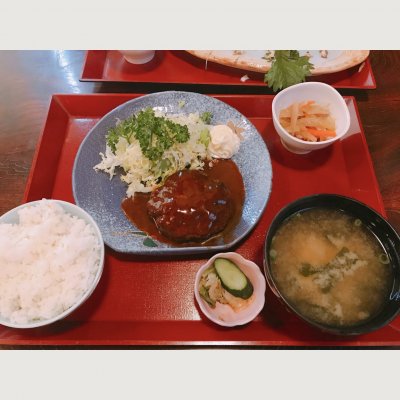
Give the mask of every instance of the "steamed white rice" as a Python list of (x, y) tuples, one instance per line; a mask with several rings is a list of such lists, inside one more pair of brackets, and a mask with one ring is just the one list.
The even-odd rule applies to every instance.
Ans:
[(13, 323), (20, 324), (25, 324), (38, 320), (45, 320), (53, 318), (77, 303), (92, 284), (99, 267), (100, 253), (100, 244), (94, 228), (83, 220), (75, 216), (66, 213), (60, 205), (47, 200), (41, 200), (38, 204), (26, 207), (19, 211), (19, 224), (0, 224), (0, 317)]

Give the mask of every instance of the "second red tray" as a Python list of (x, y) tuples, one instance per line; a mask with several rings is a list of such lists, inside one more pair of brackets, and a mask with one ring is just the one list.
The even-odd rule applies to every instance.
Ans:
[[(210, 62), (206, 65), (205, 61), (194, 56), (184, 51), (175, 51), (159, 50), (152, 61), (143, 65), (134, 65), (126, 62), (120, 52), (115, 50), (92, 50), (87, 52), (80, 81), (119, 82), (185, 84), (198, 84), (240, 86), (254, 86), (267, 87), (263, 80), (264, 74), (229, 67)], [(324, 82), (336, 88), (369, 89), (375, 89), (376, 85), (369, 59), (365, 63), (340, 72), (313, 77), (309, 79)], [(245, 82), (241, 82), (240, 78), (246, 74), (251, 78)]]
[[(19, 330), (0, 326), (0, 345), (185, 345), (304, 346), (389, 346), (400, 345), (400, 319), (373, 333), (356, 337), (337, 337), (326, 334), (312, 328), (287, 311), (267, 288), (265, 308), (257, 318), (246, 326), (226, 328), (213, 324), (201, 313), (194, 299), (194, 280), (196, 272), (206, 259), (197, 257), (152, 258), (121, 255), (107, 248), (104, 273), (96, 290), (84, 305), (65, 319), (47, 327), (30, 330)], [(237, 109), (254, 124), (267, 144), (271, 157), (273, 170), (272, 193), (262, 218), (249, 236), (233, 250), (254, 261), (262, 268), (264, 239), (272, 219), (283, 206), (300, 197), (317, 193), (335, 193), (350, 196), (367, 204), (384, 215), (384, 210), (364, 135), (360, 123), (354, 98), (346, 98), (351, 117), (350, 136), (328, 148), (301, 156), (290, 153), (283, 148), (273, 126), (271, 115), (272, 96), (260, 95), (214, 96)], [(140, 95), (124, 94), (99, 94), (95, 95), (55, 95), (52, 99), (47, 119), (33, 164), (25, 195), (25, 202), (44, 198), (53, 198), (73, 202), (71, 174), (76, 153), (84, 137), (100, 118), (115, 107)]]

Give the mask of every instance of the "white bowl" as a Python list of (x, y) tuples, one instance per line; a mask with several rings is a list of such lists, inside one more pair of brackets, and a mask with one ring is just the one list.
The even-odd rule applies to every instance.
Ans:
[[(196, 275), (195, 284), (195, 297), (201, 310), (210, 320), (219, 325), (229, 327), (246, 324), (254, 319), (264, 307), (265, 299), (266, 281), (257, 264), (242, 257), (240, 254), (231, 252), (217, 254), (210, 258), (207, 263), (201, 266)], [(239, 312), (235, 312), (230, 306), (217, 303), (215, 308), (211, 308), (202, 298), (199, 293), (199, 285), (202, 273), (210, 266), (211, 266), (216, 258), (225, 258), (231, 260), (239, 267), (252, 283), (254, 290), (253, 294), (254, 298), (248, 307)]]
[(142, 64), (146, 63), (150, 61), (154, 58), (155, 54), (155, 50), (120, 50), (126, 61), (133, 64)]
[[(272, 104), (272, 113), (274, 126), (281, 139), (283, 146), (288, 150), (297, 154), (305, 154), (311, 151), (324, 148), (341, 139), (347, 132), (350, 126), (350, 116), (348, 108), (342, 96), (332, 87), (324, 83), (316, 82), (307, 82), (291, 86), (278, 93), (274, 98)], [(336, 123), (336, 137), (320, 142), (307, 142), (290, 135), (282, 126), (279, 121), (279, 117), (280, 111), (288, 107), (295, 102), (307, 101), (312, 100), (318, 103), (329, 105), (330, 112)]]
[[(96, 274), (90, 286), (80, 299), (73, 305), (60, 314), (49, 319), (37, 320), (24, 324), (20, 324), (14, 323), (4, 318), (0, 314), (0, 324), (3, 325), (14, 328), (33, 328), (48, 325), (62, 319), (74, 311), (88, 299), (95, 289), (102, 275), (104, 264), (104, 244), (101, 233), (97, 225), (91, 216), (82, 209), (74, 204), (59, 200), (45, 200), (59, 204), (66, 212), (83, 220), (94, 228), (98, 241), (100, 249), (100, 253), (98, 266)], [(39, 200), (23, 204), (9, 211), (0, 217), (0, 224), (15, 224), (19, 223), (19, 218), (18, 211), (28, 206), (34, 206), (43, 200)]]

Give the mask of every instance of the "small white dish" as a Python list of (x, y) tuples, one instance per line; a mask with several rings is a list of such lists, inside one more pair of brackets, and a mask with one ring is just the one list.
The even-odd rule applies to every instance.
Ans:
[[(201, 310), (207, 318), (219, 325), (227, 327), (231, 327), (245, 324), (253, 320), (260, 312), (263, 308), (265, 303), (265, 298), (266, 282), (264, 276), (257, 264), (242, 257), (239, 253), (228, 252), (226, 253), (218, 253), (208, 260), (205, 264), (201, 266), (196, 275), (195, 282), (195, 298)], [(251, 282), (254, 289), (253, 294), (254, 298), (248, 306), (240, 312), (236, 312), (228, 305), (217, 303), (215, 308), (211, 308), (206, 301), (203, 300), (199, 293), (199, 285), (201, 276), (206, 269), (212, 265), (216, 258), (225, 258), (230, 260), (236, 264), (248, 278)]]
[[(350, 116), (348, 108), (342, 96), (331, 86), (324, 83), (316, 82), (306, 82), (288, 87), (277, 94), (274, 98), (272, 104), (272, 113), (274, 126), (281, 139), (282, 144), (288, 151), (298, 154), (306, 154), (312, 151), (324, 148), (341, 139), (347, 132), (350, 126)], [(320, 142), (310, 142), (299, 139), (288, 133), (282, 126), (279, 121), (279, 116), (281, 111), (296, 102), (308, 101), (313, 100), (318, 103), (329, 105), (330, 112), (336, 123), (336, 137)]]
[(155, 50), (120, 50), (126, 61), (133, 64), (144, 64), (151, 61), (154, 58), (155, 54)]
[(0, 325), (2, 325), (14, 328), (21, 328), (26, 329), (39, 327), (51, 324), (66, 317), (83, 304), (92, 294), (99, 282), (103, 272), (104, 264), (104, 257), (105, 253), (104, 244), (101, 233), (96, 223), (88, 213), (76, 205), (65, 201), (50, 199), (44, 199), (25, 203), (15, 208), (0, 216), (0, 224), (19, 224), (19, 211), (29, 206), (34, 206), (43, 201), (55, 203), (62, 207), (64, 211), (71, 215), (83, 220), (88, 224), (92, 226), (98, 240), (100, 252), (96, 273), (93, 280), (90, 285), (77, 302), (59, 314), (51, 318), (36, 320), (22, 324), (12, 322), (0, 315)]

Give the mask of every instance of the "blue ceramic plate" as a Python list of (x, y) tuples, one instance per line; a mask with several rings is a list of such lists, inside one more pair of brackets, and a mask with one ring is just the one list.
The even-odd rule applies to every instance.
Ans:
[[(133, 254), (154, 255), (191, 254), (223, 251), (235, 245), (251, 231), (263, 213), (270, 193), (272, 181), (272, 170), (270, 158), (266, 145), (256, 129), (247, 118), (230, 106), (214, 98), (204, 95), (188, 92), (169, 91), (151, 94), (126, 102), (103, 117), (92, 129), (81, 144), (75, 160), (73, 171), (73, 192), (76, 203), (90, 214), (99, 226), (105, 243), (111, 248), (119, 252)], [(125, 216), (121, 208), (121, 202), (126, 196), (126, 185), (115, 175), (111, 181), (108, 174), (96, 171), (92, 168), (101, 161), (100, 152), (105, 152), (106, 144), (105, 137), (109, 129), (115, 126), (117, 119), (125, 119), (147, 107), (156, 107), (167, 113), (187, 113), (211, 111), (213, 115), (212, 124), (231, 122), (245, 129), (242, 133), (244, 137), (239, 152), (232, 158), (242, 174), (245, 190), (245, 200), (241, 219), (232, 233), (230, 242), (226, 243), (222, 240), (209, 246), (203, 246), (177, 247), (154, 240), (156, 247), (148, 247), (152, 243), (139, 233), (137, 229)]]

